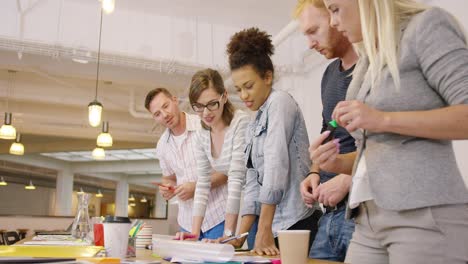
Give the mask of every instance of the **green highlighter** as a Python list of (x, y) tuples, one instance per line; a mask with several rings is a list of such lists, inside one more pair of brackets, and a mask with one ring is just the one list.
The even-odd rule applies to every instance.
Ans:
[(328, 123), (326, 130), (326, 131), (330, 131), (330, 133), (326, 139), (324, 140), (322, 144), (325, 144), (330, 141), (334, 138), (334, 134), (336, 129), (338, 126), (338, 125), (336, 121), (337, 120), (333, 120), (329, 122)]

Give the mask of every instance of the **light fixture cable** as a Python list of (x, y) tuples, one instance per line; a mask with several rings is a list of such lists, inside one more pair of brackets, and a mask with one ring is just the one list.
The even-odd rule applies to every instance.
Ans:
[(88, 114), (89, 122), (91, 126), (96, 127), (100, 125), (102, 112), (103, 107), (101, 103), (97, 100), (99, 83), (100, 65), (101, 42), (102, 34), (103, 12), (103, 10), (101, 6), (100, 15), (100, 22), (99, 33), (98, 46), (97, 63), (96, 74), (95, 95), (94, 99), (88, 106)]
[(5, 104), (6, 108), (4, 124), (0, 127), (0, 138), (5, 139), (15, 139), (16, 137), (16, 129), (11, 125), (12, 121), (12, 114), (9, 110), (9, 100), (8, 100), (11, 90), (12, 90), (14, 74), (15, 76), (16, 72), (16, 71), (12, 70), (8, 70), (9, 76), (8, 82), (8, 86), (6, 90), (6, 95)]
[(100, 70), (100, 62), (101, 44), (102, 30), (103, 14), (103, 10), (101, 6), (100, 19), (100, 24), (99, 37), (98, 48), (97, 67), (96, 79), (95, 92), (95, 101), (97, 101), (98, 87), (99, 76)]

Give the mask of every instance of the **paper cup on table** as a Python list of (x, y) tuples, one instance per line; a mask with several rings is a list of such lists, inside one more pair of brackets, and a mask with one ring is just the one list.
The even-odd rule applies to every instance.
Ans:
[(281, 260), (281, 264), (304, 264), (308, 263), (309, 239), (310, 230), (283, 230), (278, 232), (278, 237), (280, 250)]
[(108, 257), (125, 258), (127, 253), (129, 233), (131, 227), (131, 223), (129, 217), (119, 217), (107, 216), (104, 221), (103, 225), (104, 229), (104, 246)]

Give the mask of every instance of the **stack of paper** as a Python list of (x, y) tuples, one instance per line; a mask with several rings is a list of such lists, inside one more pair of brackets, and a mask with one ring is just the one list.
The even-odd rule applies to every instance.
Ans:
[(73, 238), (72, 236), (68, 235), (37, 235), (39, 236), (34, 236), (30, 241), (26, 241), (22, 244), (27, 245), (57, 245), (78, 246), (87, 246), (92, 245), (89, 241)]
[(229, 244), (216, 244), (200, 242), (157, 239), (153, 239), (153, 252), (158, 255), (164, 258), (177, 258), (184, 259), (184, 262), (193, 261), (198, 263), (206, 261), (211, 262), (226, 262), (230, 260), (234, 257), (234, 247)]

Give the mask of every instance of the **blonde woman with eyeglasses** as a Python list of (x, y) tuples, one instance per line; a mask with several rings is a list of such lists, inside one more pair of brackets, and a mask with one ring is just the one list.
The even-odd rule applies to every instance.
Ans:
[[(348, 212), (355, 217), (356, 227), (345, 261), (349, 263), (468, 263), (468, 191), (457, 166), (451, 140), (468, 139), (468, 57), (467, 40), (463, 30), (452, 15), (441, 9), (427, 6), (411, 0), (323, 0), (331, 15), (331, 24), (344, 34), (355, 46), (360, 56), (345, 101), (340, 102), (334, 110), (333, 117), (342, 126), (352, 133), (357, 142), (358, 152), (354, 167)], [(313, 152), (314, 160), (324, 164), (336, 163), (333, 167), (350, 170), (350, 162), (337, 155), (335, 143), (331, 142), (316, 148)]]

